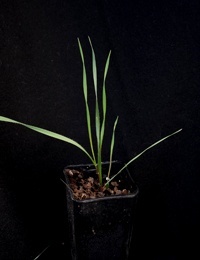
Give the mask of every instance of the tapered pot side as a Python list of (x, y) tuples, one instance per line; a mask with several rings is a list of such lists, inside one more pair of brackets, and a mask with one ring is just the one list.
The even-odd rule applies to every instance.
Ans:
[[(127, 169), (122, 172), (118, 177), (118, 179), (126, 181), (130, 189), (131, 193), (126, 195), (116, 195), (100, 198), (81, 200), (74, 199), (70, 186), (69, 179), (65, 171), (68, 169), (82, 170), (87, 171), (88, 175), (94, 174), (94, 165), (71, 165), (64, 168), (64, 173), (66, 185), (67, 211), (69, 240), (71, 244), (71, 255), (73, 260), (78, 259), (102, 259), (128, 259), (131, 240), (134, 234), (133, 230), (136, 211), (136, 205), (139, 189), (138, 188), (132, 179)], [(113, 162), (113, 173), (118, 170), (123, 166), (118, 162)], [(108, 169), (109, 163), (106, 162), (102, 164), (103, 169), (103, 173)]]

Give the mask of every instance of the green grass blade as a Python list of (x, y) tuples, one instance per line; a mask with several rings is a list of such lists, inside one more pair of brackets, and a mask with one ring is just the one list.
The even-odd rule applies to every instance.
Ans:
[(89, 107), (88, 102), (88, 96), (87, 91), (88, 93), (87, 80), (86, 68), (85, 63), (84, 56), (81, 44), (79, 38), (78, 41), (79, 49), (82, 61), (83, 69), (83, 90), (85, 103), (86, 109), (86, 116), (87, 124), (88, 134), (90, 145), (91, 150), (92, 154), (93, 160), (95, 163), (96, 166), (96, 160), (94, 150), (92, 135), (91, 124), (91, 120)]
[(117, 117), (114, 123), (112, 136), (110, 148), (110, 153), (109, 164), (109, 168), (107, 177), (110, 178), (110, 174), (112, 165), (112, 160), (114, 147), (115, 141), (115, 132), (118, 121), (118, 117)]
[(99, 105), (98, 98), (97, 81), (97, 71), (96, 58), (94, 50), (90, 37), (88, 36), (89, 41), (92, 53), (92, 71), (94, 84), (95, 96), (95, 124), (96, 134), (98, 150), (101, 145), (100, 138), (100, 116)]
[(97, 70), (96, 59), (94, 50), (90, 37), (88, 37), (92, 53), (92, 68), (94, 85), (95, 97), (95, 125), (97, 144), (97, 168), (99, 179), (100, 184), (102, 185), (102, 169), (101, 165), (102, 161), (102, 157), (101, 153), (102, 151), (101, 134), (100, 130), (101, 128), (100, 115), (98, 98), (97, 83)]
[(100, 149), (98, 152), (98, 156), (97, 171), (100, 185), (102, 186), (103, 181), (102, 174), (102, 157)]
[(94, 162), (94, 160), (93, 159), (87, 151), (78, 143), (72, 139), (69, 138), (51, 131), (41, 128), (27, 124), (11, 119), (6, 117), (0, 116), (0, 121), (11, 123), (18, 124), (30, 129), (36, 132), (38, 132), (45, 135), (56, 139), (59, 140), (63, 141), (77, 147), (78, 148), (84, 152), (89, 158), (92, 162), (93, 164)]
[[(106, 62), (106, 63), (104, 71), (103, 85), (102, 92), (102, 106), (103, 114), (102, 125), (99, 127), (101, 127), (100, 132), (100, 143), (99, 150), (100, 152), (98, 153), (101, 153), (102, 149), (103, 142), (105, 130), (106, 116), (107, 105), (106, 88), (106, 83), (105, 85), (107, 73), (108, 72), (110, 57), (111, 53), (110, 51)], [(102, 182), (102, 175), (101, 177), (101, 184)], [(101, 158), (101, 156), (99, 159), (100, 162)]]
[(101, 143), (103, 143), (104, 136), (105, 130), (106, 114), (107, 109), (107, 105), (106, 88), (106, 79), (109, 66), (110, 61), (111, 51), (110, 51), (108, 56), (107, 59), (104, 71), (103, 85), (102, 94), (102, 101), (103, 117), (101, 129)]
[(137, 159), (146, 152), (150, 149), (162, 142), (172, 136), (180, 132), (181, 131), (183, 130), (181, 129), (180, 129), (176, 131), (169, 135), (168, 135), (154, 143), (148, 147), (136, 156), (133, 158), (120, 169), (113, 177), (109, 179), (107, 183), (106, 182), (105, 186), (107, 185), (119, 174), (130, 164)]
[(85, 63), (84, 56), (81, 44), (79, 38), (78, 41), (79, 49), (80, 53), (83, 67), (83, 90), (85, 102), (88, 103), (87, 100), (88, 95), (87, 92), (87, 77)]
[(97, 72), (96, 59), (95, 54), (91, 40), (89, 36), (88, 37), (92, 52), (92, 67), (93, 75), (94, 87), (95, 93), (96, 99), (98, 95), (97, 94)]

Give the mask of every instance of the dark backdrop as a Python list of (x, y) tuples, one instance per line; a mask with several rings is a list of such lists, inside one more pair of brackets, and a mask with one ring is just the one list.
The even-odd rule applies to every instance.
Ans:
[[(129, 167), (140, 189), (135, 239), (132, 252), (136, 259), (181, 259), (181, 255), (190, 254), (189, 260), (197, 251), (199, 232), (199, 160), (200, 141), (199, 134), (199, 34), (199, 1), (146, 1), (78, 1), (56, 0), (43, 1), (0, 0), (0, 114), (27, 123), (39, 126), (72, 137), (88, 148), (82, 91), (82, 67), (77, 42), (77, 36), (81, 41), (85, 52), (88, 69), (92, 63), (87, 35), (91, 37), (96, 52), (100, 75), (102, 75), (107, 53), (112, 49), (111, 63), (107, 82), (108, 110), (107, 137), (104, 145), (105, 161), (108, 157), (109, 138), (115, 117), (119, 115), (114, 158), (126, 161), (156, 140), (182, 127), (182, 132), (148, 152), (133, 165)], [(60, 181), (63, 167), (68, 164), (88, 162), (86, 157), (74, 147), (30, 131), (22, 127), (0, 123), (0, 260), (19, 259), (33, 259), (46, 247), (63, 241), (63, 185)], [(92, 93), (89, 100), (95, 101)]]

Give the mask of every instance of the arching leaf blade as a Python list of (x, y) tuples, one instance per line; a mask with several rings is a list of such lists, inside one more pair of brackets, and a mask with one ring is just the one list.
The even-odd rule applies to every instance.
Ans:
[(63, 141), (72, 145), (75, 146), (81, 150), (88, 156), (90, 160), (94, 163), (94, 161), (93, 159), (87, 151), (77, 142), (72, 139), (62, 135), (45, 129), (35, 126), (23, 123), (12, 119), (7, 117), (0, 116), (0, 121), (21, 125), (34, 131), (50, 137), (58, 140)]
[(178, 133), (183, 130), (181, 129), (180, 129), (176, 131), (171, 134), (168, 135), (154, 143), (145, 149), (143, 151), (133, 158), (128, 162), (113, 176), (111, 176), (113, 177), (109, 179), (105, 185), (105, 186), (107, 185), (119, 174), (130, 164), (137, 159), (146, 152), (152, 148), (165, 140)]

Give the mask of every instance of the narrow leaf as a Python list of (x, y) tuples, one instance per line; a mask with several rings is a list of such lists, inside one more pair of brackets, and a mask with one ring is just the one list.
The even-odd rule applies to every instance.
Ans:
[(110, 152), (109, 167), (107, 178), (108, 177), (109, 179), (110, 175), (112, 163), (112, 160), (113, 152), (115, 141), (115, 131), (118, 121), (118, 117), (117, 117), (113, 127), (112, 139), (111, 140)]
[(63, 141), (77, 147), (78, 148), (84, 152), (90, 159), (94, 164), (94, 161), (87, 151), (78, 143), (72, 139), (69, 138), (51, 131), (41, 128), (27, 124), (11, 119), (6, 117), (0, 116), (0, 121), (2, 121), (17, 124), (21, 125), (34, 131), (59, 140)]
[(88, 36), (89, 41), (92, 53), (92, 65), (93, 79), (94, 83), (95, 97), (96, 102), (95, 105), (95, 126), (96, 132), (97, 144), (98, 148), (101, 144), (100, 141), (100, 115), (98, 99), (97, 81), (97, 71), (96, 58), (94, 50), (90, 37)]
[(95, 97), (95, 127), (96, 131), (97, 147), (97, 168), (99, 179), (100, 184), (102, 184), (102, 171), (101, 163), (102, 154), (101, 156), (102, 147), (101, 138), (101, 134), (100, 130), (101, 128), (100, 115), (98, 98), (97, 83), (97, 69), (95, 53), (93, 47), (93, 46), (89, 36), (88, 38), (90, 43), (92, 54), (92, 68), (94, 85)]
[(162, 142), (172, 136), (180, 132), (181, 131), (183, 130), (181, 129), (180, 129), (176, 131), (169, 135), (168, 135), (154, 143), (148, 147), (136, 156), (133, 158), (120, 169), (113, 177), (109, 179), (107, 183), (106, 182), (105, 186), (109, 184), (109, 182), (110, 182), (119, 174), (130, 164), (137, 159), (146, 152), (150, 149)]
[(92, 154), (93, 160), (95, 163), (96, 165), (96, 162), (94, 150), (92, 135), (90, 113), (90, 111), (88, 103), (88, 94), (87, 79), (86, 68), (85, 63), (84, 56), (81, 44), (79, 38), (78, 41), (79, 49), (82, 61), (83, 69), (83, 90), (85, 103), (86, 111), (86, 115), (87, 125), (89, 141)]
[(111, 51), (110, 51), (108, 56), (107, 59), (104, 71), (103, 87), (102, 92), (102, 101), (103, 117), (101, 129), (101, 143), (103, 143), (103, 141), (105, 130), (106, 114), (107, 109), (107, 105), (106, 88), (106, 79), (109, 66)]
[(97, 70), (96, 59), (94, 49), (90, 38), (88, 35), (89, 42), (91, 47), (92, 53), (92, 63), (93, 79), (94, 83), (95, 95), (97, 99)]

